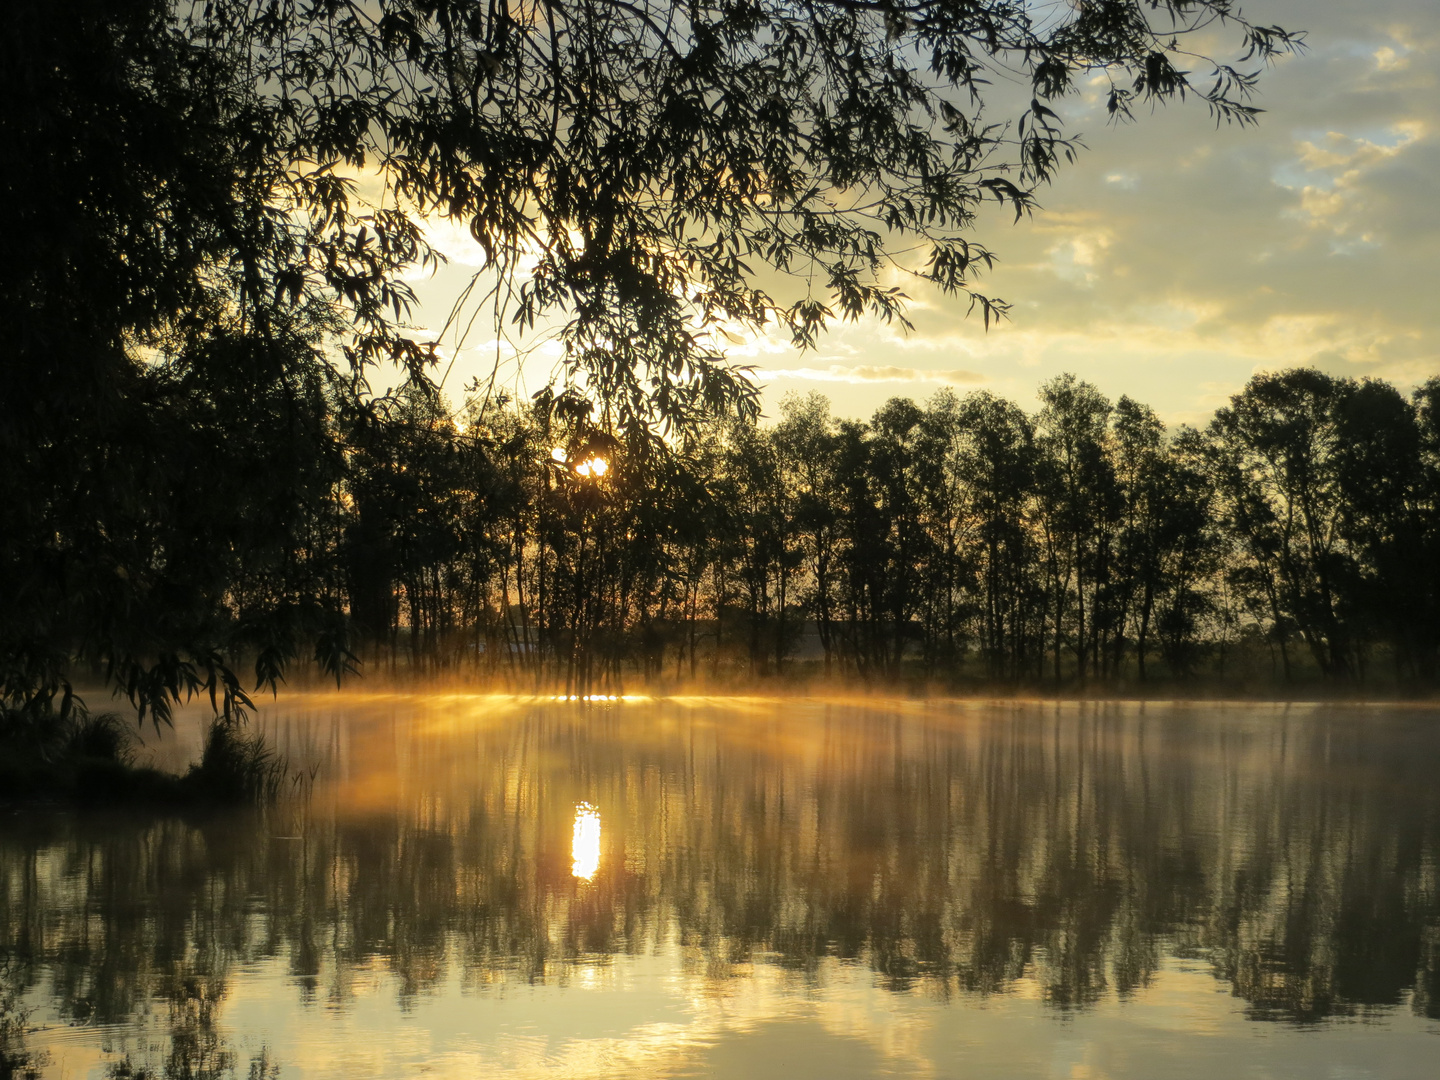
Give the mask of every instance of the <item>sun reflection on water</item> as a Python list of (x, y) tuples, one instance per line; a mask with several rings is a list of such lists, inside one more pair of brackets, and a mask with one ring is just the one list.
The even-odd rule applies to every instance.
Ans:
[(579, 803), (576, 807), (576, 812), (572, 835), (572, 876), (584, 881), (591, 881), (598, 870), (600, 859), (600, 841), (601, 831), (600, 818), (597, 808), (588, 803)]

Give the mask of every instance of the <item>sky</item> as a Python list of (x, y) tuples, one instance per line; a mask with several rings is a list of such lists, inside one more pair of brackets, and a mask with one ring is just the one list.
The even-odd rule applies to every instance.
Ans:
[[(1171, 104), (1120, 126), (1108, 123), (1099, 86), (1085, 88), (1062, 108), (1068, 131), (1089, 147), (1040, 196), (1041, 210), (1016, 224), (1007, 210), (982, 220), (978, 234), (1001, 258), (980, 288), (1012, 304), (1010, 320), (988, 329), (963, 304), (909, 280), (895, 280), (912, 298), (912, 333), (868, 320), (833, 327), (814, 350), (801, 354), (782, 336), (748, 340), (729, 352), (733, 359), (756, 366), (769, 416), (787, 392), (821, 390), (841, 416), (866, 418), (890, 396), (924, 399), (942, 387), (989, 390), (1032, 408), (1039, 383), (1064, 372), (1153, 406), (1167, 422), (1201, 424), (1255, 373), (1308, 364), (1337, 375), (1385, 378), (1407, 390), (1440, 372), (1440, 302), (1432, 295), (1440, 275), (1440, 1), (1425, 0), (1247, 0), (1242, 9), (1252, 20), (1307, 31), (1307, 52), (1278, 62), (1262, 79), (1258, 127), (1216, 126), (1200, 103)], [(422, 302), (416, 321), (438, 327), (475, 262), (459, 229), (437, 229), (433, 239), (453, 260), (433, 278), (412, 282)], [(494, 358), (484, 347), (461, 350), (445, 383), (452, 396)], [(548, 365), (533, 357), (525, 382), (542, 386)]]

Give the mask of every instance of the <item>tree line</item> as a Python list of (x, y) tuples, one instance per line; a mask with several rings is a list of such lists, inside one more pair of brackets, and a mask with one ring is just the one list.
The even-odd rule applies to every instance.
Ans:
[[(1392, 384), (1298, 369), (1256, 377), (1203, 427), (1169, 430), (1149, 407), (1065, 375), (1041, 385), (1033, 413), (986, 391), (887, 401), (868, 421), (835, 418), (824, 396), (787, 397), (774, 424), (722, 420), (688, 431), (662, 453), (636, 448), (577, 415), (566, 420), (541, 403), (472, 402), (455, 414), (438, 395), (413, 387), (357, 410), (314, 417), (313, 434), (325, 452), (287, 457), (291, 473), (266, 472), (261, 488), (290, 485), (283, 515), (253, 505), (238, 513), (256, 546), (246, 551), (231, 532), (237, 578), (221, 604), (243, 628), (248, 615), (317, 601), (334, 614), (336, 634), (373, 669), (473, 673), (511, 685), (584, 693), (642, 685), (725, 684), (772, 676), (827, 677), (870, 682), (1078, 690), (1179, 682), (1388, 684), (1411, 689), (1435, 684), (1440, 644), (1440, 378), (1405, 397)], [(254, 643), (263, 666), (278, 646)]]

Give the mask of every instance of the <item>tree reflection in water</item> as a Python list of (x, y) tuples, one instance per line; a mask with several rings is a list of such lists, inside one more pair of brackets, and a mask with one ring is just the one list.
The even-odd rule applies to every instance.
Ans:
[[(8, 993), (47, 1001), (70, 1021), (124, 1025), (147, 1013), (169, 1017), (165, 1076), (219, 1076), (234, 1064), (213, 1023), (238, 967), (281, 958), (304, 999), (347, 1005), (358, 973), (381, 965), (395, 975), (402, 1005), (452, 975), (473, 988), (512, 981), (566, 983), (578, 968), (618, 955), (678, 950), (690, 979), (716, 979), (766, 962), (818, 984), (829, 956), (867, 963), (886, 987), (949, 999), (1005, 993), (1028, 980), (1054, 1008), (1073, 1009), (1147, 987), (1168, 956), (1207, 962), (1258, 1019), (1309, 1022), (1407, 1002), (1421, 1016), (1440, 1017), (1440, 909), (1436, 870), (1440, 745), (1430, 713), (1374, 710), (1107, 706), (538, 705), (493, 715), (489, 705), (387, 701), (352, 704), (342, 718), (298, 710), (279, 734), (292, 741), (334, 728), (313, 799), (269, 813), (199, 820), (90, 818), (50, 812), (13, 815), (0, 837), (0, 931)], [(577, 808), (591, 805), (605, 821), (591, 880), (576, 879)], [(122, 1061), (114, 1075), (153, 1075)]]

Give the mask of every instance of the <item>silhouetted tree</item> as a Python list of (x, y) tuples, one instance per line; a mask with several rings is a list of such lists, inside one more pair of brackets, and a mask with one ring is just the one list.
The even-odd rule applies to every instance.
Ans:
[(1339, 439), (1337, 416), (1355, 385), (1311, 369), (1298, 369), (1274, 375), (1257, 376), (1217, 414), (1209, 429), (1216, 448), (1216, 479), (1231, 526), (1244, 551), (1243, 571), (1267, 602), (1288, 678), (1291, 670), (1286, 640), (1293, 629), (1305, 643), (1323, 674), (1340, 678), (1353, 672), (1356, 658), (1346, 591), (1357, 570), (1341, 533), (1342, 491), (1337, 471)]

